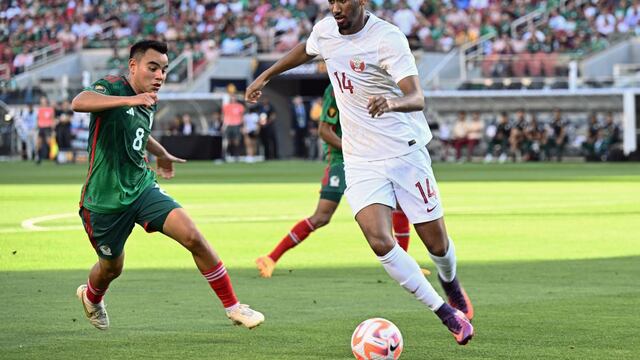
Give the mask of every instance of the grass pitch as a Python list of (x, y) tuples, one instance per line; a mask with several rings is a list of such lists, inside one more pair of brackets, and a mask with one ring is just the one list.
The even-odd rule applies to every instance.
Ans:
[[(322, 228), (282, 258), (272, 279), (259, 279), (253, 264), (255, 257), (269, 252), (298, 219), (310, 215), (316, 206), (322, 163), (281, 162), (247, 165), (179, 164), (176, 178), (160, 185), (184, 206), (225, 261), (240, 300), (265, 313), (267, 322), (254, 331), (231, 327), (219, 303), (194, 266), (188, 253), (170, 239), (136, 229), (127, 243), (125, 272), (111, 287), (106, 298), (112, 329), (100, 333), (85, 320), (74, 289), (85, 280), (95, 257), (75, 213), (87, 165), (56, 166), (51, 164), (0, 163), (0, 202), (4, 211), (0, 220), (0, 359), (140, 358), (175, 359), (350, 359), (350, 334), (359, 322), (370, 317), (384, 317), (394, 322), (404, 334), (405, 349), (401, 359), (634, 359), (640, 352), (640, 284), (640, 164), (591, 164), (435, 165), (449, 230), (456, 243), (460, 278), (475, 304), (477, 336), (465, 347), (459, 346), (434, 316), (389, 278), (368, 248), (344, 200), (329, 226)], [(433, 269), (423, 246), (414, 235), (409, 251), (422, 265)]]

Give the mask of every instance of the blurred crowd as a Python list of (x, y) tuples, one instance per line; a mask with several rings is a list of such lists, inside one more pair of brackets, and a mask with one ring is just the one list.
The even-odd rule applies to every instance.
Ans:
[[(184, 52), (191, 52), (197, 65), (220, 55), (243, 54), (259, 52), (286, 51), (308, 36), (314, 23), (328, 14), (328, 2), (324, 0), (170, 0), (163, 2), (151, 2), (104, 0), (13, 0), (1, 2), (0, 9), (0, 66), (2, 76), (19, 73), (35, 62), (36, 51), (53, 44), (62, 44), (64, 51), (74, 51), (83, 47), (122, 48), (142, 38), (156, 38), (169, 42), (171, 60)], [(449, 0), (370, 0), (369, 7), (373, 13), (397, 25), (407, 36), (412, 48), (447, 52), (455, 46), (474, 41), (485, 35), (495, 35), (494, 41), (489, 43), (484, 50), (488, 57), (482, 68), (488, 74), (539, 72), (538, 65), (529, 65), (529, 57), (560, 52), (582, 52), (605, 47), (611, 34), (635, 32), (638, 26), (640, 6), (637, 1), (587, 1), (578, 6), (571, 0), (561, 7), (555, 8), (563, 1)], [(511, 22), (542, 6), (552, 10), (545, 23), (511, 34)], [(498, 60), (497, 55), (517, 55), (523, 55), (522, 65), (512, 65)], [(125, 54), (116, 54), (109, 61), (109, 67), (116, 68), (126, 65)], [(553, 66), (543, 64), (540, 68), (550, 73)]]
[(601, 1), (567, 1), (565, 6), (553, 8), (536, 23), (532, 22), (515, 31), (508, 27), (492, 27), (489, 31), (495, 35), (494, 40), (486, 44), (483, 50), (484, 56), (482, 60), (482, 75), (487, 77), (526, 76), (547, 76), (566, 75), (566, 66), (562, 66), (558, 69), (558, 54), (565, 54), (573, 56), (580, 56), (605, 49), (615, 38), (629, 34), (636, 35), (640, 34), (640, 0)]
[(471, 162), (474, 156), (484, 156), (484, 162), (529, 161), (561, 161), (565, 155), (582, 156), (588, 161), (605, 161), (616, 160), (621, 151), (622, 138), (620, 126), (615, 121), (613, 113), (600, 114), (591, 112), (587, 118), (574, 115), (569, 119), (557, 109), (550, 113), (527, 113), (523, 110), (517, 111), (512, 118), (505, 112), (498, 114), (494, 119), (492, 115), (484, 116), (476, 112), (469, 117), (465, 112), (460, 112), (454, 123), (440, 122), (436, 128), (440, 145), (439, 153), (442, 161)]

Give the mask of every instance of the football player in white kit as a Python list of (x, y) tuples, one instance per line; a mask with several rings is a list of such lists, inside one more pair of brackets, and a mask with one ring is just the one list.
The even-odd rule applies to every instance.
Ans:
[[(341, 115), (343, 134), (342, 142), (347, 186), (345, 194), (356, 219), (372, 249), (390, 276), (434, 312), (453, 334), (459, 344), (464, 345), (474, 336), (474, 330), (470, 321), (473, 316), (472, 304), (457, 278), (455, 248), (447, 233), (435, 178), (431, 168), (431, 160), (426, 147), (432, 136), (423, 113), (424, 100), (414, 59), (405, 36), (397, 27), (382, 20), (365, 10), (366, 0), (328, 0), (333, 15), (318, 22), (306, 42), (298, 45), (272, 66), (256, 78), (246, 91), (246, 100), (254, 104), (262, 94), (261, 90), (272, 77), (320, 56), (325, 61)], [(422, 274), (418, 263), (398, 246), (391, 232), (391, 212), (396, 204), (396, 199), (405, 212), (427, 249), (438, 270), (438, 276), (448, 298), (447, 305)]]

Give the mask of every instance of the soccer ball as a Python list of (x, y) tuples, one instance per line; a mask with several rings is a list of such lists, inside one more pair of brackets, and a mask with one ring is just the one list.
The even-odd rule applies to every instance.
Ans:
[(360, 323), (355, 330), (352, 336), (351, 341), (352, 352), (358, 360), (395, 360), (399, 358), (403, 348), (403, 341), (402, 336), (398, 328), (391, 322), (382, 318), (371, 318)]

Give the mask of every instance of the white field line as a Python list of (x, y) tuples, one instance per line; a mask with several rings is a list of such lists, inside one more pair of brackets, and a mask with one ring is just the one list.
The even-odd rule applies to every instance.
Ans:
[[(62, 219), (78, 217), (78, 213), (61, 213), (25, 219), (21, 224), (21, 228), (16, 228), (0, 229), (0, 233), (42, 232), (60, 231), (83, 230), (79, 218), (78, 225), (47, 226), (40, 224), (42, 223)], [(209, 216), (206, 218), (200, 218), (195, 222), (199, 224), (234, 223), (249, 222), (287, 221), (299, 220), (302, 217), (298, 215), (284, 215), (282, 216), (239, 216), (235, 217), (213, 216)]]

